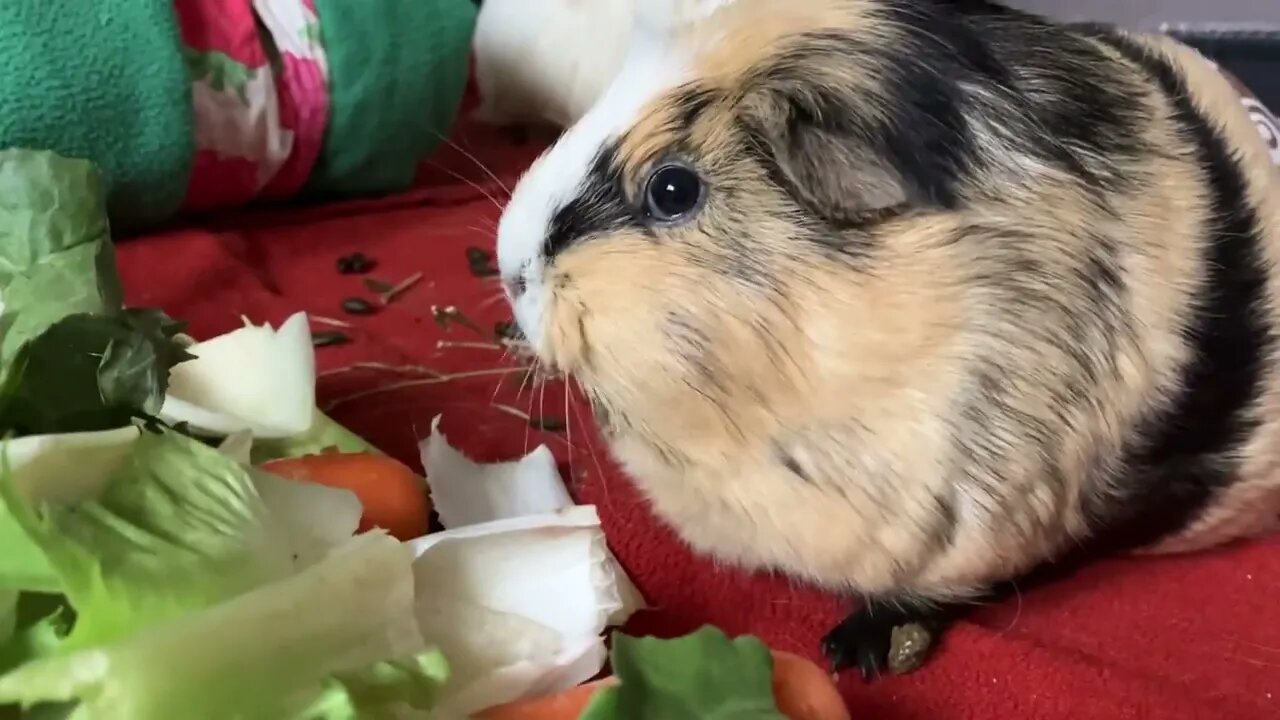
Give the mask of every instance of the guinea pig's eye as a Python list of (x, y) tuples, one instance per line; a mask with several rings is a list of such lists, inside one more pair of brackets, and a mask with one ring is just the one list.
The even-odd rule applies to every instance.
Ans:
[(682, 165), (668, 164), (655, 169), (648, 179), (644, 194), (644, 210), (649, 217), (664, 222), (671, 222), (684, 219), (692, 214), (699, 208), (703, 194), (703, 185), (697, 174), (692, 170)]

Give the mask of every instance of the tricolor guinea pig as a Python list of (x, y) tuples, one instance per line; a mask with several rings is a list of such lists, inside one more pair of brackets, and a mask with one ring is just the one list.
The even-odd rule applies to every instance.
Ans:
[(678, 23), (641, 17), (620, 74), (595, 105), (531, 166), (515, 189), (498, 227), (498, 263), (515, 318), (541, 360), (575, 377), (593, 403), (603, 436), (655, 509), (696, 550), (730, 562), (787, 573), (849, 595), (858, 608), (822, 641), (835, 666), (880, 672), (895, 628), (912, 622), (938, 634), (964, 608), (1075, 553), (1191, 551), (1266, 532), (1280, 522), (1280, 273), (1280, 176), (1230, 81), (1197, 53), (1167, 38), (1054, 22), (980, 0), (723, 0), (685, 4)]

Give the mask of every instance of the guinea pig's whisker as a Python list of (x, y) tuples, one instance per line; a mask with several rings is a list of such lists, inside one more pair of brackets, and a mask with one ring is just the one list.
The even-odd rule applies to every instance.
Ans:
[(468, 229), (486, 235), (492, 233), (496, 233), (497, 228), (495, 223), (491, 227), (479, 227), (472, 225), (464, 226)]
[(504, 209), (504, 205), (497, 200), (492, 193), (479, 184), (471, 180), (436, 161), (428, 159), (425, 162), (458, 180), (468, 185), (480, 193), (490, 201), (500, 212)]
[(350, 365), (334, 368), (317, 373), (317, 377), (325, 377), (357, 371), (381, 371), (399, 374), (420, 375), (432, 378), (443, 378), (445, 374), (426, 366), (420, 365), (395, 365), (377, 362), (358, 362)]
[(457, 151), (474, 164), (491, 179), (505, 192), (508, 197), (511, 195), (511, 191), (494, 172), (471, 153), (438, 131), (430, 131), (446, 144)]
[(573, 424), (571, 421), (569, 411), (570, 402), (569, 393), (569, 384), (567, 381), (562, 383), (564, 392), (564, 419), (566, 438), (569, 450), (568, 457), (568, 469), (570, 478), (574, 477), (574, 470), (573, 459), (575, 454), (575, 448), (573, 444), (573, 433), (572, 428)]
[[(496, 382), (490, 400), (490, 404), (496, 404), (498, 394), (502, 389), (505, 378), (499, 378)], [(507, 346), (499, 360), (499, 365), (507, 365), (510, 358), (511, 349)]]
[[(530, 389), (528, 415), (532, 416), (535, 397), (537, 395), (536, 388), (536, 379)], [(529, 450), (529, 442), (532, 425), (531, 423), (526, 423), (524, 439), (524, 447), (523, 451), (527, 454)], [(533, 370), (528, 377), (531, 378), (536, 375), (539, 361), (535, 358)], [(522, 381), (521, 390), (522, 392), (524, 385)]]
[(1004, 635), (1012, 631), (1015, 627), (1020, 619), (1023, 609), (1023, 598), (1020, 590), (1015, 582), (1011, 582), (1011, 586), (1014, 592), (1016, 600), (1016, 607), (1014, 616), (1006, 628), (1005, 628), (998, 634)]
[[(588, 440), (586, 444), (588, 454), (594, 465), (605, 506), (612, 510), (611, 498), (608, 487), (609, 483), (609, 479), (605, 472), (602, 464), (599, 459), (595, 449), (595, 443)], [(580, 425), (582, 422), (580, 408), (575, 404), (573, 407), (573, 413)]]
[(400, 381), (335, 398), (328, 403), (323, 409), (327, 411), (355, 401), (399, 390), (495, 375), (503, 375), (525, 370), (522, 366), (521, 367), (495, 368), (467, 371), (447, 374), (439, 374), (423, 378)]
[(485, 310), (499, 302), (505, 300), (505, 296), (498, 294), (481, 301), (477, 306), (477, 310), (481, 311)]

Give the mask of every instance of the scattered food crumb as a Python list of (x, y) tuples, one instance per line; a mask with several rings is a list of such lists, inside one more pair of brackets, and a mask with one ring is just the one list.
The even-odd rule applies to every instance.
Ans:
[(336, 330), (312, 333), (312, 342), (314, 347), (321, 347), (341, 345), (350, 342), (350, 338), (343, 332)]
[(360, 297), (350, 297), (342, 300), (341, 307), (344, 312), (355, 315), (369, 315), (374, 313), (378, 310), (372, 303), (365, 299)]
[(484, 331), (475, 323), (468, 318), (455, 306), (450, 305), (442, 308), (438, 306), (433, 305), (431, 309), (433, 317), (438, 325), (443, 329), (447, 331), (452, 323), (456, 323), (483, 335)]
[(466, 256), (471, 274), (476, 277), (492, 277), (499, 274), (498, 269), (492, 265), (492, 260), (490, 254), (481, 248), (475, 247), (468, 247), (466, 250)]
[(373, 261), (362, 253), (357, 252), (338, 258), (336, 265), (338, 272), (342, 274), (362, 274), (371, 271), (375, 265)]
[(933, 637), (924, 627), (914, 622), (894, 628), (892, 631), (888, 663), (890, 671), (896, 674), (905, 674), (919, 668), (923, 663), (932, 645)]
[(505, 347), (495, 343), (439, 340), (436, 344), (437, 349), (454, 348), (484, 349), (489, 350), (501, 350)]
[(397, 299), (402, 295), (421, 281), (423, 277), (423, 272), (417, 272), (387, 290), (381, 294), (382, 305), (386, 305)]

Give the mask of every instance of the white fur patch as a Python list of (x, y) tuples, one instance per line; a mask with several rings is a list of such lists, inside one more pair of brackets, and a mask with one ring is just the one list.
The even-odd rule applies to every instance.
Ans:
[(504, 280), (524, 279), (526, 291), (512, 302), (515, 319), (535, 349), (541, 351), (545, 333), (546, 312), (550, 291), (545, 282), (545, 259), (543, 249), (551, 221), (557, 211), (578, 194), (599, 150), (620, 136), (634, 123), (645, 104), (661, 93), (679, 84), (688, 72), (688, 61), (664, 33), (637, 27), (631, 36), (626, 58), (619, 73), (595, 105), (550, 148), (534, 162), (516, 186), (499, 222), (497, 242), (498, 267)]

